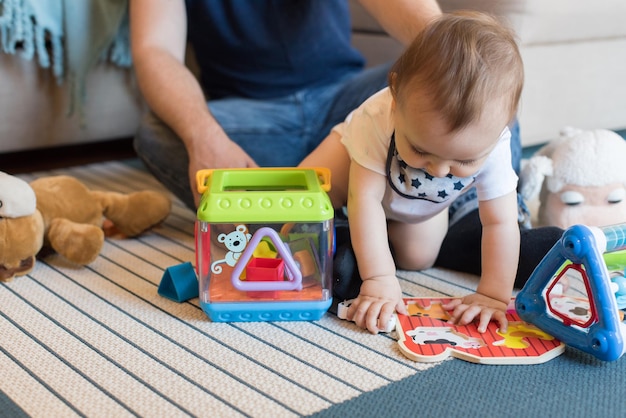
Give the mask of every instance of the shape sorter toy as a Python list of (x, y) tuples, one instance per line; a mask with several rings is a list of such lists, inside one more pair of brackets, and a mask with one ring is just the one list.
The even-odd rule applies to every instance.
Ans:
[(199, 297), (202, 308), (213, 322), (317, 320), (328, 310), (332, 301), (332, 257), (334, 234), (334, 209), (326, 192), (330, 189), (330, 171), (323, 168), (248, 168), (238, 169), (201, 170), (197, 174), (198, 191), (203, 195), (197, 212), (196, 233), (196, 267), (199, 284)]

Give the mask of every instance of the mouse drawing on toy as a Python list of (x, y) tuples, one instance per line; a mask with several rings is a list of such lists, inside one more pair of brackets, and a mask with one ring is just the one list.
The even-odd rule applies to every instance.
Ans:
[(224, 244), (227, 250), (225, 258), (214, 261), (211, 265), (211, 271), (215, 274), (220, 274), (223, 269), (221, 264), (226, 264), (231, 267), (234, 267), (251, 238), (251, 234), (247, 232), (247, 227), (244, 225), (237, 225), (236, 230), (229, 233), (228, 234), (224, 233), (218, 235), (218, 242)]

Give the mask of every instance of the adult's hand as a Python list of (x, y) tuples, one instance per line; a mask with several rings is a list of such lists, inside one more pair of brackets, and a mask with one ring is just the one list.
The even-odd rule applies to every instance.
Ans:
[(199, 138), (188, 145), (189, 165), (189, 179), (196, 207), (198, 206), (201, 197), (197, 190), (196, 177), (196, 172), (203, 169), (222, 168), (237, 168), (256, 167), (257, 165), (253, 159), (237, 144), (228, 138), (222, 130), (218, 129), (216, 133), (212, 134), (208, 133), (205, 138)]

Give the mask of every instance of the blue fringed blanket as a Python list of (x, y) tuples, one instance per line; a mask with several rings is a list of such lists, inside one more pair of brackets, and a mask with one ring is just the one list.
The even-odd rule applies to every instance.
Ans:
[(41, 67), (50, 68), (59, 83), (67, 82), (70, 86), (72, 98), (70, 112), (83, 101), (85, 92), (84, 80), (87, 73), (101, 58), (123, 67), (130, 67), (131, 61), (128, 38), (128, 21), (127, 10), (128, 0), (0, 0), (0, 40), (2, 51), (11, 54), (18, 53), (28, 59), (36, 58)]

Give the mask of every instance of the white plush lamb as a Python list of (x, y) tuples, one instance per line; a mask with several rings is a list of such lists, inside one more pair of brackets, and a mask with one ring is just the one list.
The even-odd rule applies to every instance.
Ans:
[(566, 128), (561, 133), (560, 137), (552, 141), (537, 151), (524, 166), (520, 178), (522, 196), (529, 202), (539, 197), (538, 222), (540, 226), (558, 226), (564, 229), (577, 223), (589, 226), (602, 226), (626, 222), (626, 141), (619, 135), (612, 131), (603, 129), (585, 130)]

